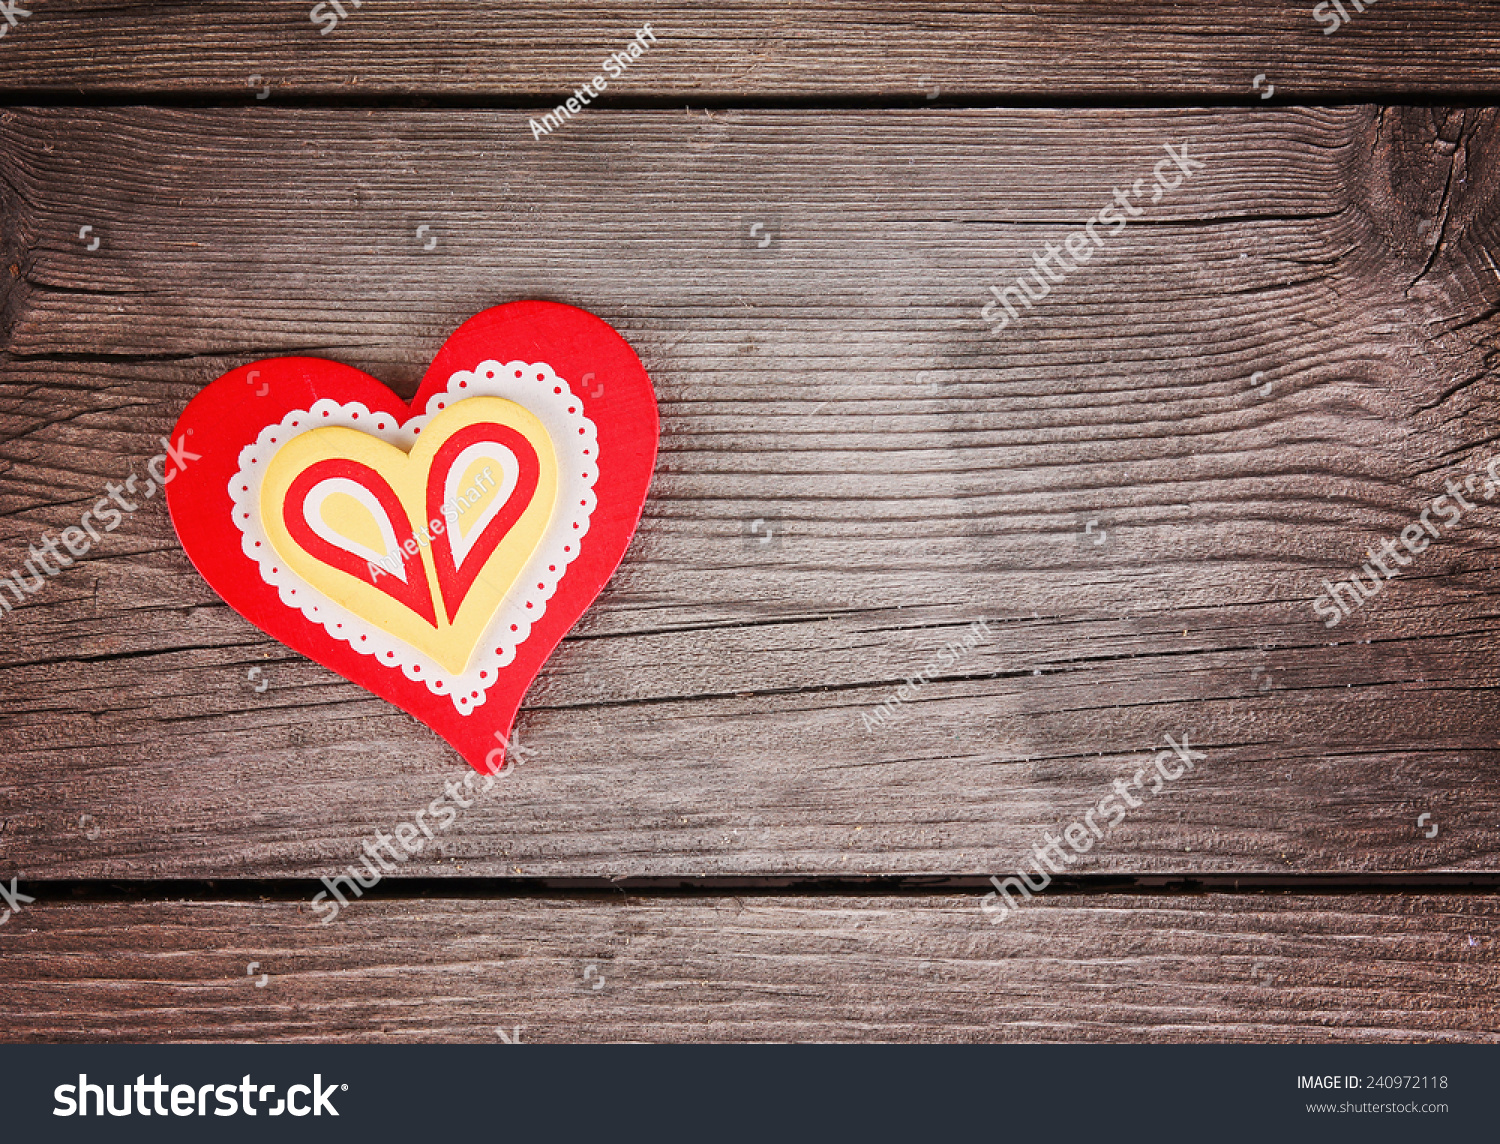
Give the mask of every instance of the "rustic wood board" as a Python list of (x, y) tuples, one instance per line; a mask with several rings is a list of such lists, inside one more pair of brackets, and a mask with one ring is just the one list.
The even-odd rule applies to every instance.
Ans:
[[(15, 108), (0, 115), (0, 548), (9, 563), (145, 462), (190, 396), (221, 371), (261, 355), (314, 352), (364, 368), (408, 393), (447, 332), (475, 310), (516, 297), (551, 297), (591, 308), (626, 334), (651, 370), (663, 405), (662, 456), (641, 532), (614, 583), (545, 670), (521, 710), (521, 739), (536, 754), (407, 871), (502, 876), (980, 874), (1013, 870), (1044, 832), (1074, 821), (1170, 733), (1210, 756), (1191, 776), (1139, 809), (1077, 868), (1086, 872), (1494, 871), (1500, 863), (1494, 509), (1483, 504), (1352, 620), (1331, 633), (1311, 611), (1312, 598), (1494, 450), (1495, 120), (1492, 112), (1356, 107), (1294, 110), (597, 113), (568, 124), (568, 148), (521, 146), (513, 112)], [(460, 769), (454, 755), (406, 716), (269, 641), (218, 602), (185, 560), (158, 499), (24, 607), (0, 618), (1, 848), (5, 868), (31, 878), (321, 875), (354, 861), (364, 840), (424, 807)], [(1002, 336), (987, 335), (977, 313), (987, 294), (1157, 162), (1165, 142), (1184, 143), (1208, 165)], [(897, 728), (870, 732), (860, 719), (981, 616), (994, 634), (923, 690)], [(777, 237), (764, 252), (744, 234), (761, 217)], [(429, 253), (413, 232), (426, 222), (441, 242)]]
[(1042, 896), (997, 926), (986, 923), (971, 896), (764, 896), (366, 901), (327, 927), (310, 920), (304, 903), (280, 901), (37, 902), (0, 930), (0, 1001), (6, 1041), (498, 1042), (497, 1027), (521, 1041), (1023, 1041), (1494, 1042), (1500, 915), (1494, 895), (1130, 895)]
[(1266, 74), (1278, 100), (1374, 98), (1384, 93), (1492, 96), (1500, 89), (1500, 28), (1491, 5), (1478, 1), (1383, 4), (1358, 14), (1331, 35), (1313, 15), (1313, 4), (1244, 0), (1228, 5), (1102, 0), (989, 5), (842, 0), (814, 5), (738, 1), (709, 4), (537, 3), (478, 4), (455, 0), (352, 6), (332, 30), (312, 0), (248, 0), (188, 5), (119, 0), (104, 7), (86, 0), (46, 0), (6, 35), (0, 55), (0, 95), (252, 98), (269, 80), (273, 99), (307, 97), (378, 100), (418, 94), (454, 100), (525, 99), (536, 104), (573, 91), (648, 21), (659, 42), (604, 93), (607, 100), (762, 100), (854, 98), (911, 100), (1042, 99), (1052, 104), (1085, 97), (1129, 101), (1177, 96), (1260, 99), (1253, 77)]

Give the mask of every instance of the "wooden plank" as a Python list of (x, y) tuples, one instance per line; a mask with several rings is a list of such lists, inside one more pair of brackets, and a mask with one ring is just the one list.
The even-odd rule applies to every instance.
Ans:
[(761, 897), (366, 901), (327, 927), (311, 921), (304, 902), (37, 902), (0, 930), (0, 1039), (8, 1041), (498, 1042), (497, 1027), (523, 1043), (558, 1041), (1035, 1041), (1328, 1042), (1497, 1041), (1493, 1009), (1500, 930), (1494, 895), (1042, 895), (997, 926), (986, 923), (974, 897)]
[[(1500, 860), (1494, 510), (1483, 504), (1336, 632), (1310, 610), (1323, 581), (1358, 569), (1367, 545), (1400, 532), (1449, 478), (1481, 468), (1498, 434), (1486, 357), (1495, 326), (1493, 112), (1352, 108), (1255, 111), (1036, 111), (611, 113), (575, 120), (569, 148), (516, 147), (513, 113), (98, 109), (0, 112), (0, 547), (6, 568), (148, 458), (188, 397), (221, 371), (261, 355), (316, 352), (366, 369), (409, 393), (445, 334), (480, 307), (531, 295), (582, 304), (621, 328), (653, 372), (663, 406), (662, 458), (641, 532), (618, 577), (534, 685), (519, 726), (534, 756), (404, 871), (505, 876), (1003, 873), (1091, 807), (1170, 733), (1209, 755), (1193, 774), (1136, 810), (1077, 866), (1087, 872), (1494, 870)], [(88, 560), (9, 616), (0, 656), (0, 807), (12, 868), (25, 878), (322, 875), (354, 862), (364, 841), (439, 797), (456, 759), (412, 720), (268, 641), (216, 601), (182, 556), (160, 502), (148, 502)], [(1207, 165), (1004, 334), (988, 334), (977, 313), (989, 295), (1160, 159), (1164, 143), (1184, 144)], [(895, 729), (868, 731), (867, 714), (982, 616), (994, 634), (923, 687)], [(777, 237), (765, 251), (745, 234), (761, 218)], [(441, 239), (431, 253), (412, 235), (424, 223)]]
[(587, 81), (649, 21), (657, 44), (605, 91), (605, 99), (721, 100), (853, 97), (922, 103), (927, 100), (1215, 97), (1258, 101), (1268, 87), (1253, 84), (1263, 74), (1279, 100), (1366, 98), (1394, 94), (1493, 96), (1500, 88), (1500, 34), (1490, 5), (1474, 0), (1379, 5), (1357, 14), (1330, 34), (1311, 3), (1291, 5), (1259, 0), (1195, 7), (1158, 0), (1072, 2), (1065, 0), (1002, 6), (839, 0), (810, 7), (789, 2), (630, 5), (611, 1), (560, 9), (553, 3), (472, 4), (454, 0), (344, 6), (349, 18), (329, 24), (330, 6), (306, 0), (240, 0), (203, 5), (164, 5), (125, 0), (104, 7), (81, 0), (46, 0), (0, 42), (0, 95), (254, 98), (269, 80), (272, 100), (290, 97), (385, 98), (415, 94), (461, 99), (511, 99), (549, 106)]

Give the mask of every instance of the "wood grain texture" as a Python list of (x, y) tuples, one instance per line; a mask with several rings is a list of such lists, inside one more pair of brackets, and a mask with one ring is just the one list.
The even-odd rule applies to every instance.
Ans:
[(996, 926), (985, 922), (973, 897), (807, 897), (451, 900), (363, 902), (328, 927), (310, 920), (303, 904), (282, 902), (37, 903), (0, 930), (0, 1038), (6, 1041), (497, 1042), (496, 1027), (530, 1042), (882, 1041), (1493, 1042), (1500, 926), (1494, 895), (1258, 895), (1110, 896), (1044, 896)]
[[(1495, 450), (1495, 114), (1362, 107), (1245, 111), (593, 112), (567, 125), (567, 147), (535, 146), (517, 113), (250, 109), (17, 109), (0, 113), (0, 571), (145, 462), (190, 396), (223, 370), (260, 356), (312, 352), (367, 369), (408, 394), (446, 333), (481, 307), (537, 296), (583, 305), (613, 323), (641, 353), (662, 398), (663, 451), (640, 534), (617, 577), (532, 687), (519, 727), (534, 757), (407, 869), (424, 874), (536, 875), (982, 874), (1011, 871), (1044, 833), (1074, 821), (1169, 733), (1209, 753), (1194, 775), (1134, 812), (1079, 868), (1097, 872), (1495, 870), (1500, 863), (1495, 509), (1483, 504), (1345, 626), (1326, 631), (1311, 599)], [(410, 819), (459, 771), (455, 757), (414, 721), (264, 638), (220, 603), (184, 559), (160, 501), (149, 501), (87, 559), (0, 622), (0, 861), (24, 878), (321, 875), (348, 865), (371, 834)], [(1208, 164), (1002, 335), (988, 335), (977, 314), (986, 297), (1158, 161), (1170, 141)], [(982, 615), (995, 634), (924, 687), (894, 730), (866, 731), (867, 713)], [(767, 250), (745, 237), (754, 219), (776, 236)], [(424, 223), (441, 241), (429, 254), (413, 234)], [(1442, 826), (1430, 841), (1415, 826), (1422, 812)]]
[(416, 94), (461, 99), (509, 98), (551, 104), (600, 72), (601, 61), (649, 22), (660, 43), (605, 93), (605, 99), (715, 100), (859, 97), (923, 102), (937, 88), (949, 100), (1203, 97), (1259, 99), (1252, 78), (1265, 73), (1280, 100), (1372, 98), (1387, 93), (1492, 97), (1500, 88), (1500, 32), (1492, 5), (1477, 1), (1379, 4), (1328, 36), (1307, 3), (1242, 0), (1231, 5), (1104, 0), (993, 5), (842, 0), (814, 5), (738, 0), (708, 4), (537, 3), (477, 4), (451, 0), (345, 5), (349, 16), (326, 35), (311, 0), (267, 0), (165, 5), (136, 0), (100, 5), (83, 0), (45, 0), (0, 43), (0, 95), (254, 98), (264, 76), (278, 97), (389, 98)]

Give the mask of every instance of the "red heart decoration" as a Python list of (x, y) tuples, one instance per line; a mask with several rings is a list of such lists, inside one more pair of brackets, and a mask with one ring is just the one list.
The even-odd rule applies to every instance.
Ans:
[(440, 349), (409, 406), (376, 379), (351, 367), (316, 358), (276, 358), (249, 363), (218, 378), (188, 404), (171, 435), (193, 460), (168, 478), (167, 501), (175, 529), (193, 564), (230, 606), (277, 640), (397, 705), (439, 733), (481, 772), (500, 768), (518, 705), (544, 662), (613, 575), (637, 527), (654, 466), (659, 428), (653, 385), (636, 354), (611, 326), (583, 310), (550, 302), (526, 301), (497, 306), (466, 321)]

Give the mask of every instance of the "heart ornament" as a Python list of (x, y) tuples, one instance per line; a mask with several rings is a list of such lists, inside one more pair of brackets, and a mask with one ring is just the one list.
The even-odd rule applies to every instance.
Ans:
[(409, 406), (373, 377), (338, 363), (306, 357), (254, 361), (219, 378), (187, 405), (172, 440), (191, 444), (196, 460), (171, 477), (166, 496), (175, 529), (193, 564), (232, 607), (276, 639), (405, 709), (447, 739), (479, 770), (501, 767), (515, 712), (548, 655), (596, 597), (621, 560), (639, 521), (656, 455), (659, 416), (649, 376), (628, 344), (604, 321), (571, 306), (531, 301), (502, 305), (471, 318), (443, 345)]

